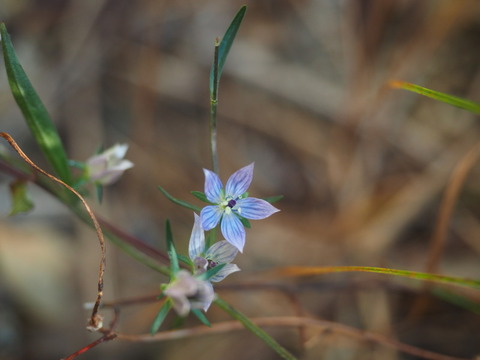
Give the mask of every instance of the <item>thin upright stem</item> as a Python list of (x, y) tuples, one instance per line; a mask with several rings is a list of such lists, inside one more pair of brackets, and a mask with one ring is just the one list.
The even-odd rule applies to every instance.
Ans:
[(213, 69), (213, 87), (211, 92), (210, 105), (210, 133), (211, 153), (212, 159), (213, 171), (218, 174), (219, 172), (218, 156), (217, 147), (217, 113), (218, 95), (218, 91), (219, 53), (219, 47), (220, 43), (218, 37), (215, 42), (214, 60)]

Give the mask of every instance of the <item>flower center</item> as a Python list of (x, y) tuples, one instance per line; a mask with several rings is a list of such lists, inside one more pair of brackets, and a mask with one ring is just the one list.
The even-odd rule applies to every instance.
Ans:
[(218, 265), (217, 262), (216, 262), (212, 260), (208, 259), (207, 262), (208, 260), (207, 270), (211, 269)]

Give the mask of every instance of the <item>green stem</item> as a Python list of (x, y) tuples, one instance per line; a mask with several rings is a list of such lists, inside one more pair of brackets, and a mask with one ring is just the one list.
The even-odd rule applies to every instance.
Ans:
[(213, 82), (213, 90), (211, 94), (210, 105), (210, 139), (211, 151), (213, 170), (216, 174), (219, 174), (218, 154), (217, 149), (217, 114), (218, 96), (218, 92), (219, 60), (219, 45), (220, 47), (219, 39), (216, 39), (215, 43), (214, 62), (214, 69), (213, 73), (214, 77)]
[(234, 308), (229, 304), (219, 297), (217, 297), (214, 302), (219, 307), (226, 312), (233, 318), (237, 320), (243, 324), (245, 328), (261, 339), (269, 346), (274, 350), (283, 358), (289, 360), (297, 360), (294, 356), (263, 330), (253, 323), (250, 319)]

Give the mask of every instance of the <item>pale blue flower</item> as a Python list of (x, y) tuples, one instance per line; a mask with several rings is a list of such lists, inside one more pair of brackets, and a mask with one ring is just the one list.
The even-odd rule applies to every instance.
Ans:
[(170, 298), (176, 312), (181, 316), (186, 316), (191, 309), (200, 309), (207, 311), (215, 297), (213, 287), (209, 281), (202, 280), (194, 276), (186, 270), (181, 269), (175, 276), (172, 282), (166, 286), (165, 290), (163, 291), (164, 295)]
[(203, 229), (207, 231), (213, 229), (221, 220), (221, 231), (226, 240), (242, 252), (245, 242), (245, 229), (239, 217), (255, 220), (263, 219), (271, 215), (279, 210), (266, 201), (258, 198), (247, 197), (246, 191), (252, 182), (254, 163), (242, 168), (230, 176), (224, 189), (221, 181), (217, 174), (211, 171), (204, 169), (205, 179), (205, 194), (208, 200), (215, 205), (211, 205), (207, 206), (201, 210), (201, 219)]
[(90, 181), (103, 185), (108, 185), (113, 183), (118, 180), (124, 171), (134, 166), (134, 165), (131, 161), (124, 159), (126, 153), (128, 149), (128, 144), (117, 144), (102, 152), (89, 158), (86, 162), (86, 168)]
[(231, 263), (238, 253), (238, 249), (226, 241), (224, 240), (216, 243), (208, 249), (205, 249), (205, 238), (204, 231), (201, 225), (200, 217), (194, 213), (194, 224), (189, 244), (189, 256), (195, 266), (195, 275), (200, 275), (204, 273), (208, 270), (218, 265), (225, 264), (224, 267), (208, 280), (212, 282), (218, 282), (222, 280), (231, 273), (241, 270), (237, 265)]

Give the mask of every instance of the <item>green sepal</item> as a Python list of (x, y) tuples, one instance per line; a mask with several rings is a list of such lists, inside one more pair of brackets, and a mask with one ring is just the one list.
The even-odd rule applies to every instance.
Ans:
[(57, 131), (43, 103), (33, 87), (24, 70), (19, 62), (5, 24), (1, 23), (0, 28), (3, 55), (9, 83), (11, 91), (36, 141), (50, 164), (59, 178), (68, 184), (72, 184), (72, 178), (65, 150)]
[(210, 322), (206, 316), (201, 310), (197, 309), (192, 309), (191, 312), (205, 325), (209, 327), (211, 327), (211, 323)]
[(251, 224), (248, 219), (245, 218), (241, 216), (237, 216), (242, 223), (244, 227), (249, 228), (251, 228)]
[(23, 180), (16, 180), (10, 183), (10, 191), (11, 195), (12, 203), (11, 209), (9, 215), (12, 216), (20, 213), (24, 213), (28, 212), (33, 209), (34, 205), (32, 201), (29, 199), (27, 191), (27, 182)]
[[(215, 89), (218, 89), (218, 86), (225, 62), (238, 30), (240, 26), (248, 7), (244, 5), (240, 9), (235, 16), (227, 30), (224, 35), (219, 45), (218, 52), (218, 64), (213, 64), (210, 75), (210, 92), (211, 98), (214, 98)], [(214, 83), (216, 78), (216, 84)]]
[(167, 218), (165, 227), (166, 229), (166, 233), (167, 251), (170, 261), (171, 273), (174, 278), (175, 274), (179, 271), (179, 264), (178, 255), (177, 255), (173, 241), (173, 237), (169, 220)]
[(159, 310), (152, 324), (150, 332), (153, 336), (158, 331), (173, 305), (170, 299), (168, 297), (166, 300)]
[(214, 228), (212, 229), (206, 233), (205, 251), (208, 249), (216, 242), (217, 238), (217, 228)]
[(158, 188), (167, 199), (176, 204), (191, 210), (195, 211), (200, 212), (201, 209), (198, 207), (181, 200), (178, 199), (169, 194), (163, 187), (159, 186), (158, 187)]

